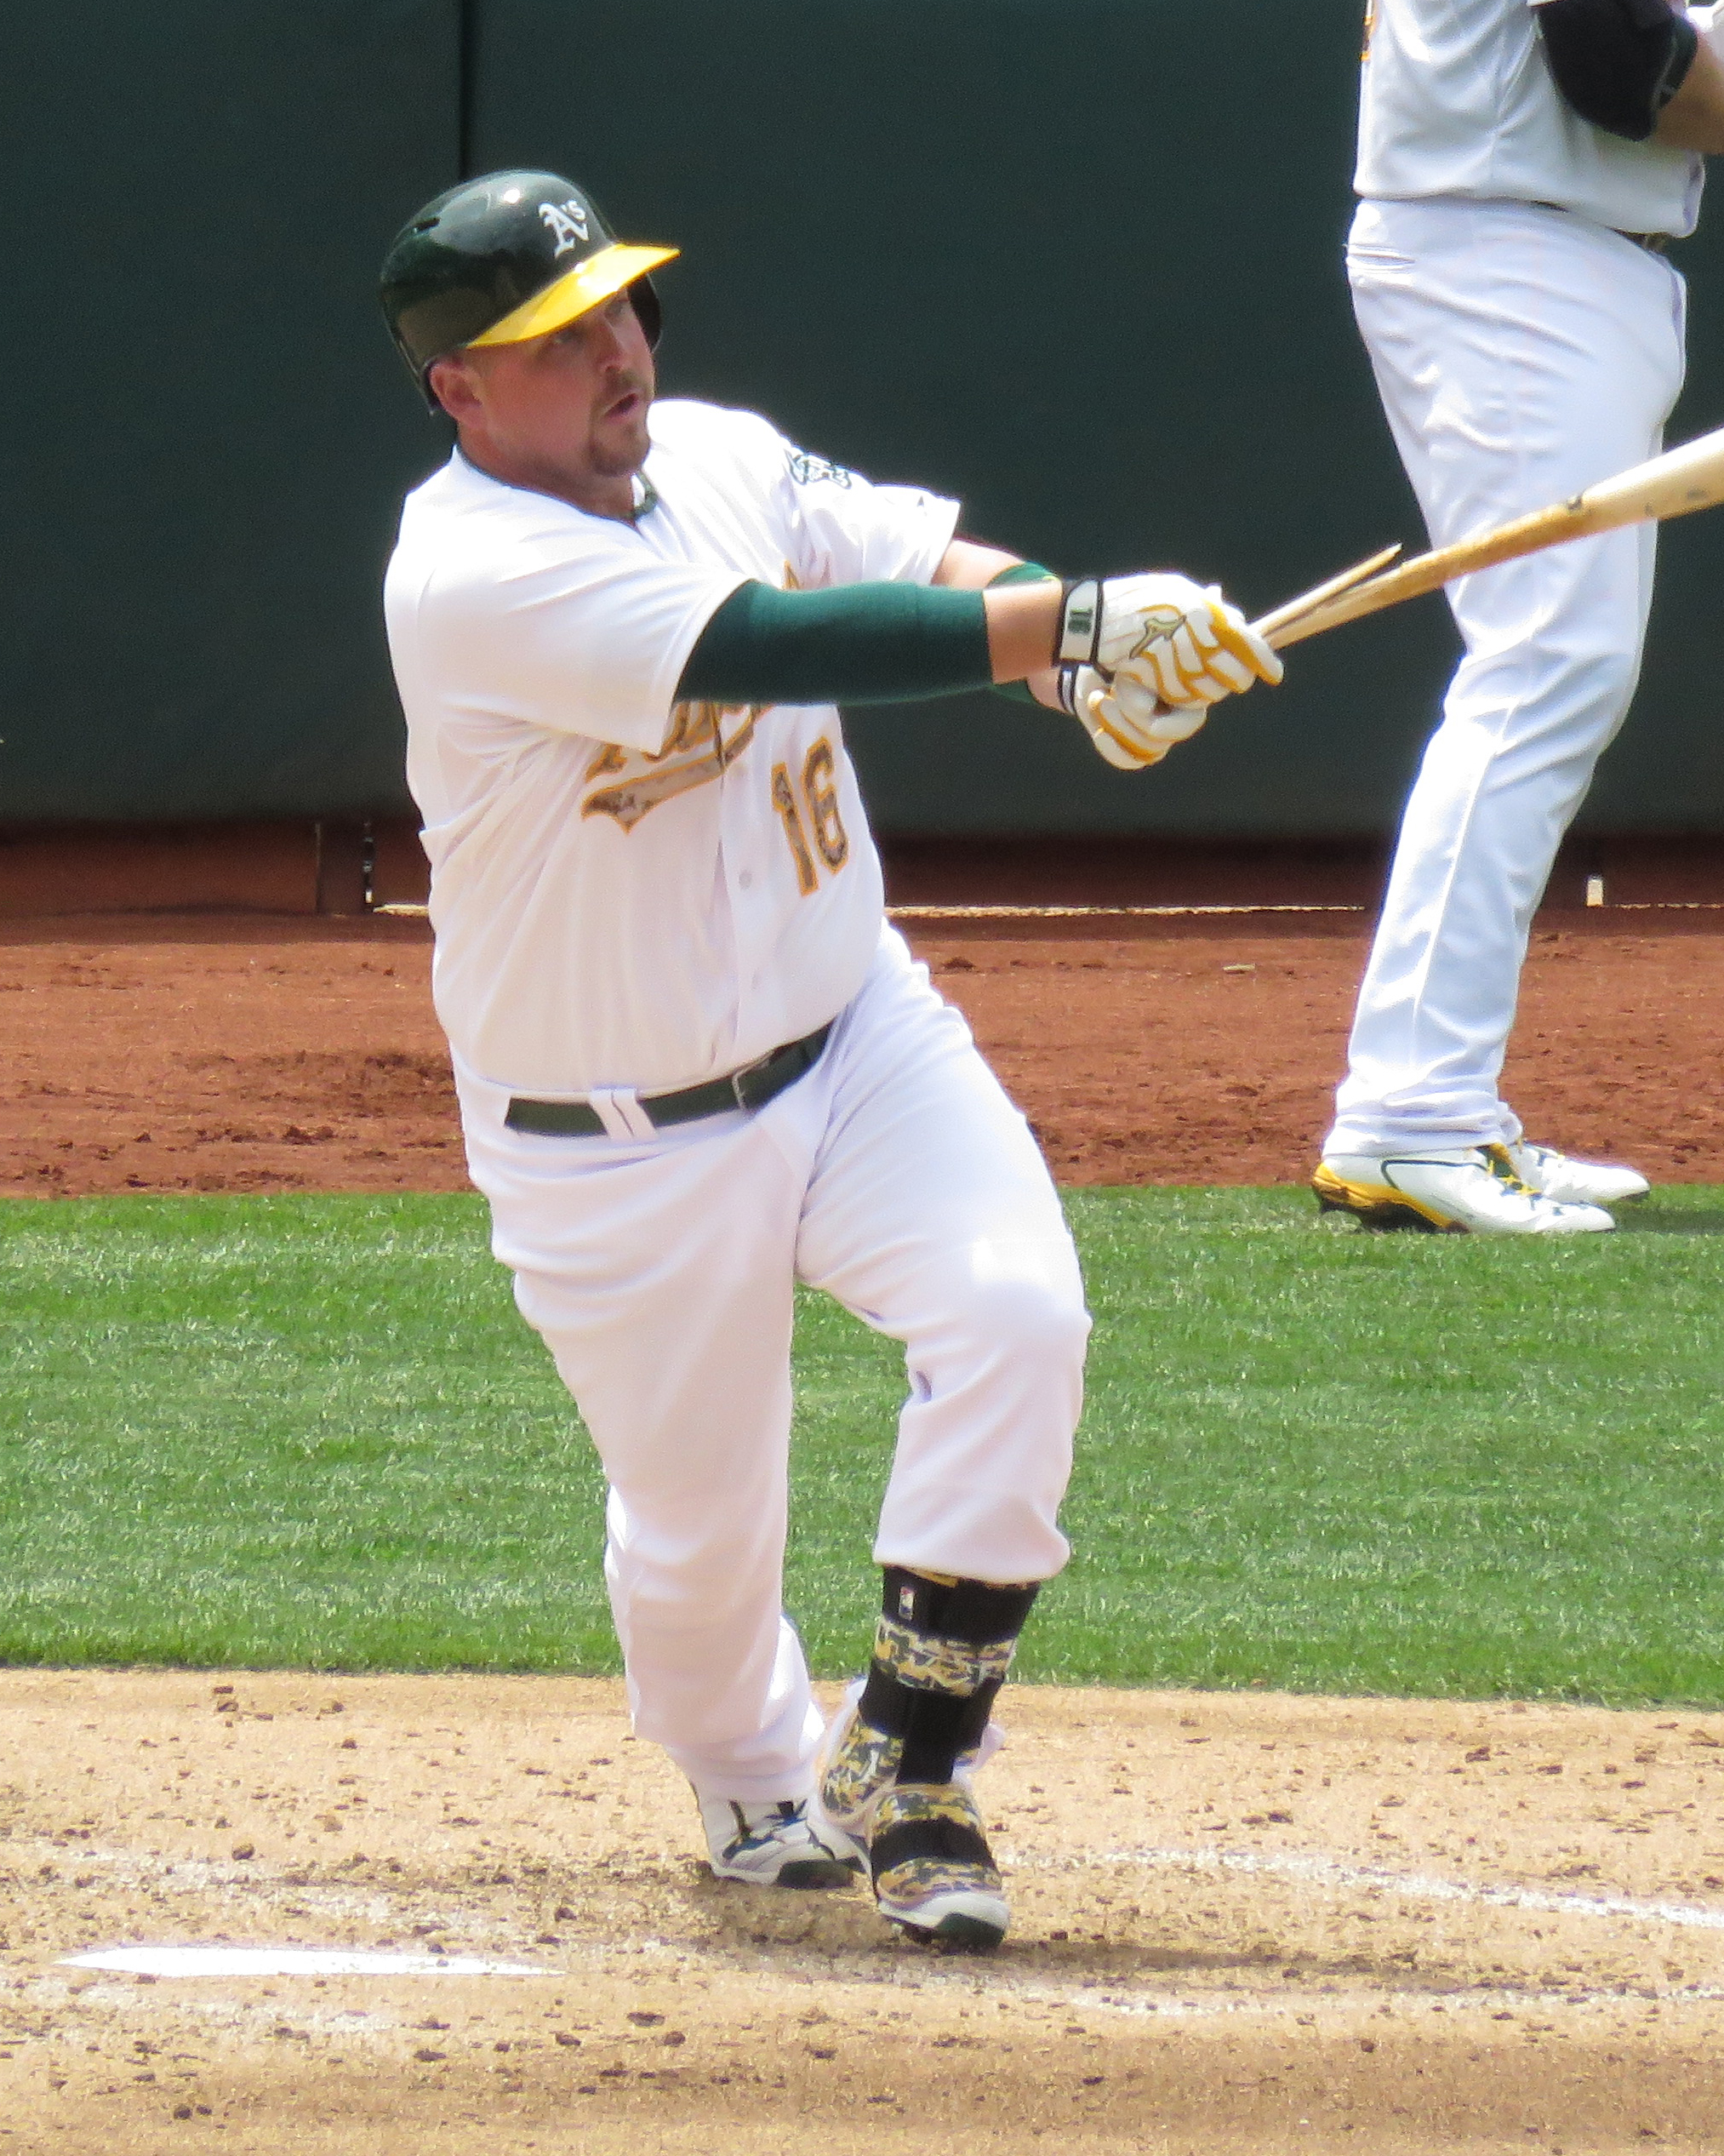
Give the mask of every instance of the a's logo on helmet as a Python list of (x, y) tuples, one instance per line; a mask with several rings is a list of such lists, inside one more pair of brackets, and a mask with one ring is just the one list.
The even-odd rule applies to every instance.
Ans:
[(586, 240), (590, 236), (587, 214), (584, 206), (576, 199), (571, 199), (560, 205), (548, 203), (541, 205), (539, 213), (541, 220), (557, 237), (556, 257)]

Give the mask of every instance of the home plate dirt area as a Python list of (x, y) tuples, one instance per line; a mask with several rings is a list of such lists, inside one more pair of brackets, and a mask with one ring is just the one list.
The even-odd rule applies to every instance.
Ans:
[[(705, 1867), (693, 1801), (660, 1753), (631, 1737), (619, 1685), (573, 1678), (0, 1670), (0, 2150), (161, 2156), (209, 2149), (296, 2156), (515, 2156), (517, 2150), (933, 2156), (1076, 2147), (1099, 2152), (1715, 2152), (1724, 2139), (1724, 1714), (1604, 1713), (1582, 1707), (1010, 1688), (1002, 1702), (1008, 1745), (979, 1787), (1012, 1890), (1013, 1930), (993, 1957), (930, 1954), (886, 1930), (865, 1892), (799, 1896), (716, 1882)], [(3, 924), (0, 977), (14, 1082), (0, 1104), (0, 1187), (17, 1197), (131, 1191), (454, 1189), (464, 1186), (448, 1067), (427, 1000), (429, 940), (420, 923), (231, 918)], [(1340, 1054), (1367, 924), (1358, 916), (1288, 916), (1137, 924), (907, 924), (1070, 1181), (1272, 1182), (1307, 1173)], [(1661, 922), (1547, 916), (1536, 933), (1510, 1084), (1539, 1136), (1619, 1151), (1659, 1178), (1724, 1181), (1719, 1058), (1724, 935), (1703, 912)]]
[[(701, 1859), (694, 1804), (660, 1753), (629, 1736), (619, 1685), (578, 1679), (14, 1672), (0, 1674), (0, 2147), (31, 2151), (585, 2151), (1331, 2150), (1716, 2150), (1724, 2085), (1716, 2031), (1724, 1985), (1724, 1717), (1283, 1697), (1011, 1690), (1005, 1750), (984, 1776), (985, 1810), (1013, 1885), (1014, 1932), (996, 1956), (932, 1955), (890, 1935), (862, 1891), (805, 1896), (714, 1881)], [(213, 1948), (196, 1961), (136, 1949)]]

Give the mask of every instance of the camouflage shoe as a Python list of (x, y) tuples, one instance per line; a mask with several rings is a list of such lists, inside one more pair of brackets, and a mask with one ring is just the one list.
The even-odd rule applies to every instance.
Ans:
[[(876, 1729), (864, 1719), (859, 1710), (864, 1680), (858, 1679), (848, 1687), (842, 1707), (828, 1728), (817, 1760), (815, 1820), (824, 1827), (831, 1827), (865, 1853), (870, 1833), (870, 1809), (882, 1792), (894, 1783), (903, 1757), (904, 1740)], [(998, 1752), (1003, 1738), (990, 1721), (979, 1747), (959, 1755), (955, 1766), (954, 1781), (967, 1789), (974, 1771)]]
[(874, 1892), (882, 1914), (922, 1940), (976, 1950), (992, 1949), (1002, 1942), (1008, 1925), (1008, 1904), (974, 1799), (968, 1788), (956, 1782), (939, 1785), (894, 1785), (881, 1792), (872, 1805), (869, 1851)]
[(903, 1740), (877, 1730), (862, 1719), (859, 1707), (860, 1684), (850, 1687), (842, 1707), (828, 1727), (816, 1764), (817, 1816), (865, 1851), (870, 1808), (881, 1792), (893, 1781), (903, 1754)]

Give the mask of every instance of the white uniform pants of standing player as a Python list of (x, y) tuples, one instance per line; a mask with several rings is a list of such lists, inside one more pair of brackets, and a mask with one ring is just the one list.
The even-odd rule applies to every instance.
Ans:
[[(1561, 838), (1626, 711), (1637, 677), (1652, 592), (1656, 527), (1648, 525), (1563, 546), (1462, 580), (1449, 593), (1466, 649), (1407, 805), (1384, 906), (1362, 988), (1329, 1152), (1365, 1154), (1513, 1142), (1521, 1127), (1497, 1091), (1530, 924)], [(1683, 375), (1685, 285), (1669, 263), (1626, 238), (1558, 210), (1527, 203), (1443, 199), (1362, 203), (1348, 251), (1356, 312), (1397, 446), (1436, 546), (1567, 497), (1656, 453)]]
[(606, 1570), (637, 1733), (663, 1745), (702, 1794), (756, 1802), (808, 1795), (821, 1725), (796, 1633), (782, 1613), (793, 1284), (800, 1277), (905, 1347), (909, 1387), (873, 1553), (877, 1563), (1006, 1583), (1050, 1577), (1069, 1555), (1055, 1518), (1067, 1482), (1088, 1325), (1076, 1259), (1052, 1181), (1029, 1128), (895, 933), (888, 931), (863, 989), (841, 1016), (819, 1065), (755, 1116), (729, 1115), (638, 1141), (528, 1136), (504, 1127), (507, 1093), (459, 1073), (471, 1171), (492, 1205), (495, 1255), (516, 1271), (517, 1305), (545, 1340), (600, 1453), (609, 1483)]

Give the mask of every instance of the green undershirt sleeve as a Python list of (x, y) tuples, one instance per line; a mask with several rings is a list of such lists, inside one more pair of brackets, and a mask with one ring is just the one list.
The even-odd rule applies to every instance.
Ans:
[(949, 695), (992, 685), (985, 613), (981, 592), (883, 581), (848, 585), (823, 592), (783, 592), (753, 580), (740, 586), (713, 615), (691, 653), (678, 683), (676, 700), (756, 704), (877, 703)]

